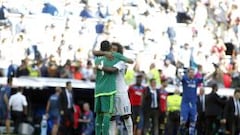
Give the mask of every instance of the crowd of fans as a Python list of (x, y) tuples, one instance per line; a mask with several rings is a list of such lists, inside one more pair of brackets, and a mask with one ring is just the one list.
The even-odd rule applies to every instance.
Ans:
[[(208, 85), (217, 83), (219, 87), (235, 88), (240, 86), (240, 29), (239, 25), (240, 21), (240, 14), (239, 9), (240, 3), (236, 0), (137, 0), (126, 0), (122, 1), (116, 0), (66, 0), (61, 2), (52, 0), (48, 2), (30, 0), (16, 3), (9, 0), (7, 1), (1, 1), (0, 16), (0, 62), (1, 76), (14, 77), (28, 76), (37, 77), (47, 77), (70, 78), (81, 80), (94, 81), (95, 79), (92, 50), (98, 49), (101, 41), (106, 40), (113, 42), (118, 42), (124, 46), (125, 50), (125, 56), (129, 57), (135, 60), (134, 64), (128, 66), (128, 70), (125, 77), (128, 84), (133, 84), (136, 76), (140, 71), (143, 78), (142, 82), (146, 84), (148, 80), (154, 78), (159, 87), (161, 82), (163, 84), (162, 80), (167, 80), (167, 84), (178, 84), (176, 74), (184, 73), (184, 69), (191, 67), (196, 70), (196, 77), (200, 78), (205, 75), (211, 74), (211, 78), (205, 82)], [(137, 120), (137, 111), (132, 113), (136, 133), (148, 132), (151, 125), (147, 125)], [(165, 108), (165, 112), (171, 113), (176, 110), (179, 114), (180, 108), (178, 103), (177, 109), (173, 104), (173, 110)], [(162, 123), (162, 119), (159, 123), (160, 126), (172, 127), (173, 123), (168, 126), (169, 123)], [(139, 106), (138, 102), (131, 101), (132, 107)], [(142, 100), (146, 101), (146, 93), (142, 92), (145, 96)], [(163, 118), (172, 119), (169, 115)], [(178, 127), (179, 116), (176, 120)], [(146, 118), (150, 117), (155, 118), (149, 114)], [(178, 90), (175, 96), (179, 95)], [(140, 84), (141, 88), (145, 87)]]
[(175, 74), (179, 68), (185, 68), (192, 67), (204, 74), (215, 72), (212, 78), (213, 81), (217, 81), (222, 87), (234, 87), (238, 85), (239, 78), (239, 63), (240, 59), (239, 46), (239, 25), (240, 21), (239, 2), (232, 0), (221, 0), (217, 1), (209, 0), (173, 0), (169, 1), (165, 0), (156, 1), (152, 0), (134, 0), (120, 1), (116, 0), (106, 1), (77, 0), (61, 2), (49, 1), (49, 3), (30, 1), (26, 4), (19, 2), (22, 7), (14, 5), (12, 1), (3, 1), (1, 8), (1, 33), (0, 58), (4, 76), (34, 76), (51, 77), (70, 78), (86, 80), (94, 80), (95, 76), (93, 70), (92, 58), (91, 49), (97, 49), (102, 40), (107, 40), (121, 43), (126, 48), (125, 55), (135, 60), (134, 66), (130, 66), (126, 76), (127, 80), (132, 83), (131, 79), (134, 78), (134, 72), (145, 72), (148, 78), (153, 70), (154, 76), (158, 76), (156, 71), (173, 82), (176, 78)]

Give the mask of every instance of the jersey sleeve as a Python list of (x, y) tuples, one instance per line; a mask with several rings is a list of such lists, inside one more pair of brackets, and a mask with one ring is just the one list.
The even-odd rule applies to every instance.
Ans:
[(186, 81), (186, 77), (184, 75), (181, 79), (182, 84), (184, 84)]
[(22, 104), (23, 106), (27, 106), (28, 105), (27, 102), (26, 97), (24, 95), (22, 99)]
[(94, 63), (96, 64), (94, 65), (100, 64), (100, 59), (99, 58), (95, 58)]
[(116, 58), (125, 62), (129, 59), (128, 58), (119, 53), (114, 52), (113, 54), (114, 58)]
[(120, 61), (113, 66), (114, 67), (116, 68), (120, 71), (125, 69), (125, 63), (122, 61)]

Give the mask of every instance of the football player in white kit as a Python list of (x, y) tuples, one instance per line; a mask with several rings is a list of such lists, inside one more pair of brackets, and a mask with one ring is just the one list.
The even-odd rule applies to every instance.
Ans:
[[(116, 78), (116, 85), (117, 91), (115, 97), (114, 113), (111, 119), (110, 124), (109, 131), (109, 135), (116, 135), (116, 128), (117, 130), (116, 121), (116, 116), (120, 116), (124, 123), (127, 129), (128, 135), (133, 135), (133, 124), (131, 116), (131, 106), (128, 94), (128, 86), (125, 81), (124, 76), (127, 69), (125, 62), (121, 61), (120, 61), (117, 63), (112, 67), (103, 67), (103, 65), (96, 65), (97, 67), (101, 66), (101, 70), (102, 70), (105, 72), (118, 72)], [(113, 52), (117, 52), (123, 54), (123, 47), (118, 43), (112, 43), (112, 50)], [(105, 55), (109, 56), (109, 53), (102, 52), (100, 51), (97, 52), (101, 55)], [(132, 65), (133, 61), (129, 59), (128, 63)]]
[[(126, 84), (124, 76), (127, 69), (127, 65), (122, 61), (121, 61), (114, 65), (114, 67), (118, 69), (118, 71), (116, 79), (116, 84), (117, 92), (115, 96), (115, 108), (114, 113), (115, 113), (112, 118), (112, 120), (110, 124), (109, 133), (111, 135), (115, 135), (116, 123), (114, 116), (120, 116), (124, 123), (127, 129), (128, 135), (133, 135), (133, 124), (131, 116), (131, 106), (128, 94), (128, 85)], [(112, 43), (112, 51), (115, 51), (119, 53), (123, 54), (123, 47), (118, 43)]]

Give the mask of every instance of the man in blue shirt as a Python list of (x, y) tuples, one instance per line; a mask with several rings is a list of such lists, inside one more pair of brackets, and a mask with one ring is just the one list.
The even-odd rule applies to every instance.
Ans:
[(11, 94), (12, 80), (13, 80), (12, 78), (8, 78), (7, 81), (7, 85), (1, 87), (0, 90), (0, 122), (5, 122), (6, 128), (6, 132), (9, 133), (10, 133), (10, 110), (8, 110), (8, 104), (9, 98)]
[(48, 118), (53, 125), (51, 128), (52, 129), (51, 132), (52, 135), (57, 135), (58, 131), (58, 128), (60, 124), (60, 104), (59, 97), (62, 91), (63, 90), (59, 87), (56, 87), (55, 90), (55, 94), (51, 95), (47, 103), (46, 112), (46, 114)]
[(182, 94), (182, 99), (180, 117), (180, 133), (183, 135), (186, 131), (186, 124), (188, 121), (189, 119), (189, 135), (195, 135), (195, 128), (197, 117), (197, 89), (199, 85), (199, 84), (203, 82), (203, 79), (201, 78), (196, 78), (195, 79), (194, 74), (195, 76), (194, 69), (189, 68), (187, 72), (187, 75), (184, 75), (181, 79), (183, 91)]

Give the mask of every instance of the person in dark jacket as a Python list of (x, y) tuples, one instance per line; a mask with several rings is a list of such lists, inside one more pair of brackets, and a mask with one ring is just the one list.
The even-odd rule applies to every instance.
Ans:
[(160, 89), (156, 88), (156, 81), (155, 79), (151, 79), (150, 82), (150, 86), (146, 87), (146, 89), (143, 95), (143, 103), (144, 121), (144, 129), (143, 133), (144, 135), (148, 133), (149, 132), (150, 124), (150, 118), (152, 122), (152, 124), (151, 131), (150, 131), (152, 135), (159, 135), (159, 102), (159, 90)]
[(203, 87), (202, 86), (199, 90), (199, 94), (197, 98), (197, 110), (198, 114), (197, 121), (197, 134), (200, 135), (205, 135), (206, 120), (205, 116), (206, 106), (206, 98), (205, 91)]
[(62, 91), (59, 97), (60, 107), (61, 122), (60, 123), (60, 134), (65, 135), (72, 135), (73, 131), (73, 123), (74, 103), (74, 97), (72, 89), (72, 86), (70, 81), (69, 81), (67, 82), (66, 83), (66, 88), (62, 90)]
[(234, 92), (234, 96), (229, 99), (226, 104), (224, 108), (223, 118), (222, 122), (226, 124), (226, 130), (232, 135), (239, 135), (240, 131), (240, 100), (239, 102), (240, 96), (240, 88), (237, 88)]
[(54, 123), (53, 124), (51, 132), (51, 135), (57, 135), (60, 122), (60, 108), (59, 95), (61, 94), (62, 90), (60, 87), (56, 87), (55, 89), (55, 93), (52, 95), (50, 97), (47, 103), (46, 110), (46, 115), (50, 122)]
[(211, 93), (207, 95), (206, 100), (206, 113), (205, 111), (206, 117), (206, 125), (208, 125), (206, 131), (206, 135), (215, 135), (220, 127), (220, 120), (222, 116), (223, 110), (223, 108), (225, 104), (225, 100), (218, 95), (217, 93), (218, 89), (218, 85), (215, 83), (211, 85), (212, 91)]

